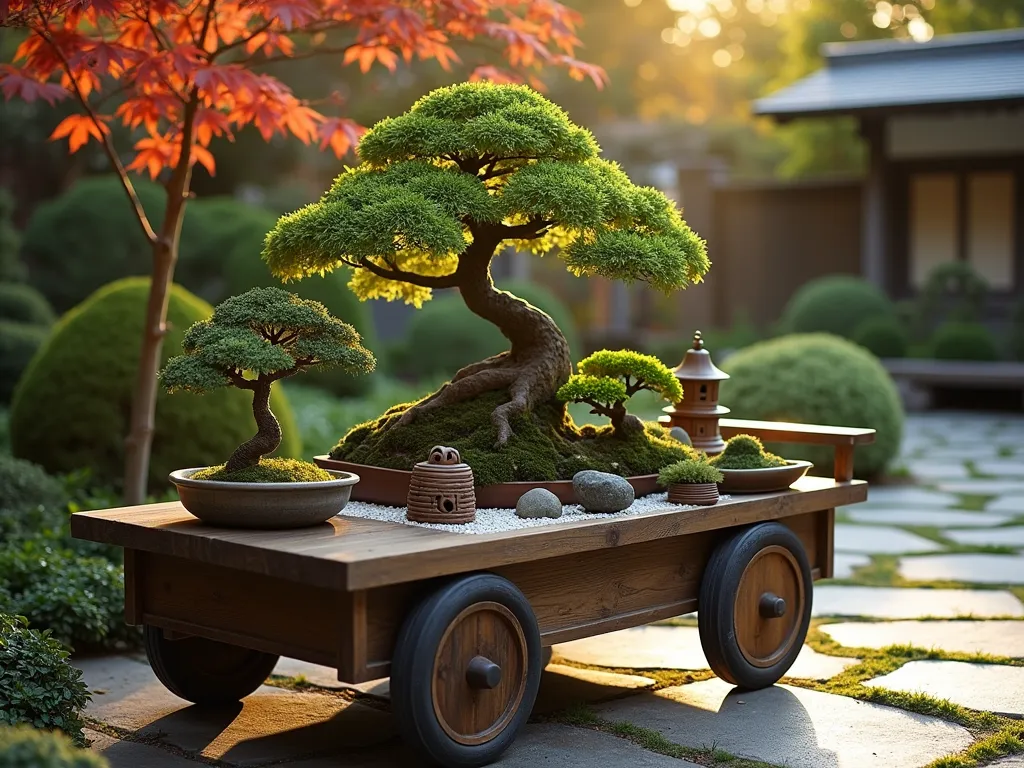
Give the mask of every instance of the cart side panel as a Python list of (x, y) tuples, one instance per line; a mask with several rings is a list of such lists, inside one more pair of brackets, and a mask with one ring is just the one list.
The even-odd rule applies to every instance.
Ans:
[(131, 568), (128, 574), (129, 618), (136, 622), (304, 660), (338, 668), (343, 639), (354, 634), (350, 622), (346, 620), (346, 608), (351, 609), (351, 598), (340, 592), (200, 562), (135, 550), (130, 557)]

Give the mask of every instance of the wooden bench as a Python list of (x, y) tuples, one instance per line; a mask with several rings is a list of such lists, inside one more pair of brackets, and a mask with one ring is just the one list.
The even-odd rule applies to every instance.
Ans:
[(927, 409), (932, 403), (934, 390), (941, 388), (986, 389), (993, 390), (1018, 390), (1021, 394), (1021, 405), (1024, 405), (1024, 363), (940, 360), (926, 359), (883, 359), (882, 364), (897, 383), (907, 407), (915, 409)]

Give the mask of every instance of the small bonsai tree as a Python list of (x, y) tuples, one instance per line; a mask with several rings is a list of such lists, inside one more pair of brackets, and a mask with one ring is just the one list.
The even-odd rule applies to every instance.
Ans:
[(510, 350), (464, 367), (440, 391), (409, 408), (391, 426), (406, 425), (423, 412), (457, 404), (492, 391), (506, 392), (508, 397), (491, 412), (499, 447), (505, 445), (513, 432), (509, 420), (552, 398), (571, 375), (570, 351), (563, 335), (547, 313), (494, 286), (489, 272), (493, 257), (510, 244), (539, 255), (555, 250), (571, 272), (579, 276), (599, 275), (628, 282), (640, 280), (668, 293), (700, 281), (709, 268), (704, 242), (684, 223), (676, 206), (655, 188), (635, 186), (616, 164), (598, 158), (599, 148), (590, 132), (572, 123), (564, 111), (525, 85), (469, 83), (435, 90), (415, 103), (407, 114), (383, 120), (362, 137), (358, 150), (362, 164), (341, 174), (321, 200), (282, 218), (267, 238), (263, 258), (279, 279), (295, 279), (345, 266), (354, 269), (350, 286), (360, 298), (399, 299), (419, 307), (435, 289), (456, 288), (471, 311), (497, 326), (510, 343)]
[[(236, 449), (222, 469), (200, 479), (240, 479), (238, 473), (258, 466), (262, 457), (274, 452), (281, 443), (281, 428), (270, 408), (271, 389), (274, 382), (309, 369), (338, 367), (352, 374), (371, 372), (376, 364), (371, 353), (361, 346), (359, 334), (348, 324), (331, 316), (323, 305), (276, 288), (257, 288), (226, 300), (216, 307), (212, 319), (194, 324), (186, 333), (183, 342), (184, 355), (170, 359), (161, 375), (163, 385), (171, 392), (182, 390), (201, 394), (214, 388), (230, 386), (253, 391), (253, 413), (258, 429), (255, 435)], [(304, 462), (293, 462), (281, 472), (249, 472), (244, 479), (251, 481), (270, 481), (315, 479), (308, 470), (317, 468)]]
[(758, 469), (785, 466), (786, 460), (767, 451), (759, 439), (750, 435), (743, 434), (735, 436), (728, 440), (724, 451), (710, 460), (713, 465), (720, 469)]
[(679, 461), (665, 467), (659, 472), (658, 483), (663, 486), (667, 486), (671, 484), (696, 484), (717, 483), (723, 481), (723, 476), (720, 470), (710, 463), (708, 457), (704, 454), (700, 454), (696, 458)]
[(627, 413), (625, 402), (638, 392), (644, 390), (653, 391), (673, 404), (682, 400), (682, 388), (675, 374), (656, 357), (627, 350), (617, 351), (601, 350), (581, 361), (578, 366), (579, 373), (572, 376), (557, 392), (558, 400), (585, 403), (592, 407), (591, 413), (602, 415), (610, 419), (614, 433), (620, 435), (630, 430), (643, 430), (643, 423), (638, 417)]

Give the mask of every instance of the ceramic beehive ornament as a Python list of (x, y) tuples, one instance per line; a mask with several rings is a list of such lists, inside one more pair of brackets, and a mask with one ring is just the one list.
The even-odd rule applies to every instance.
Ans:
[(458, 449), (436, 445), (429, 453), (427, 461), (416, 464), (412, 472), (407, 500), (407, 517), (410, 521), (433, 523), (464, 524), (475, 521), (475, 503), (474, 480), (472, 470), (467, 464), (462, 463)]

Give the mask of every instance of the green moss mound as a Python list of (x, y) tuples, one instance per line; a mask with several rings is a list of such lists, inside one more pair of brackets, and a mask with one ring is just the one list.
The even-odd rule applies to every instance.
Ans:
[(335, 479), (331, 474), (312, 463), (294, 459), (270, 459), (262, 459), (258, 465), (234, 472), (226, 472), (224, 464), (214, 467), (209, 467), (194, 474), (192, 479), (231, 482), (260, 483), (304, 482), (323, 482)]
[(15, 283), (0, 283), (0, 320), (5, 320), (46, 327), (52, 325), (55, 319), (54, 311), (45, 298), (40, 292), (28, 285)]
[[(425, 304), (410, 320), (405, 343), (394, 352), (393, 365), (397, 373), (419, 379), (434, 380), (439, 377), (450, 377), (462, 367), (507, 350), (510, 344), (496, 326), (471, 312), (457, 293), (438, 296)], [(523, 281), (510, 281), (498, 286), (537, 307), (550, 315), (565, 337), (572, 353), (580, 349), (577, 331), (570, 311), (556, 295), (541, 285)]]
[(994, 336), (990, 330), (980, 323), (961, 321), (949, 321), (940, 326), (932, 336), (929, 347), (931, 356), (936, 359), (949, 360), (996, 361), (1001, 359), (1000, 349)]
[(109, 768), (109, 762), (100, 755), (83, 748), (76, 748), (71, 740), (59, 733), (38, 730), (23, 725), (18, 727), (0, 726), (0, 768)]
[(766, 450), (759, 439), (750, 435), (736, 435), (727, 442), (725, 450), (710, 460), (713, 465), (719, 469), (736, 470), (773, 468), (783, 466), (787, 463), (785, 459)]
[(561, 403), (553, 400), (540, 405), (533, 412), (517, 416), (510, 422), (515, 433), (503, 449), (495, 450), (497, 432), (489, 417), (493, 409), (508, 399), (504, 392), (492, 392), (452, 406), (422, 413), (411, 425), (390, 427), (411, 404), (396, 405), (378, 419), (354, 427), (330, 453), (333, 458), (374, 466), (410, 470), (417, 463), (426, 460), (429, 450), (438, 443), (459, 449), (464, 462), (472, 466), (477, 485), (516, 481), (569, 480), (580, 470), (591, 469), (627, 476), (654, 474), (670, 463), (694, 456), (693, 451), (672, 438), (657, 424), (648, 424), (645, 432), (613, 437), (611, 427), (576, 426)]
[[(149, 284), (148, 279), (130, 278), (106, 286), (61, 319), (26, 371), (13, 399), (10, 418), (11, 442), (14, 455), (37, 463), (52, 473), (64, 473), (88, 466), (97, 484), (121, 482), (124, 456), (124, 438), (127, 433)], [(214, 465), (223, 461), (255, 432), (250, 393), (227, 388), (203, 396), (181, 393), (171, 396), (158, 391), (155, 428), (149, 480), (152, 489), (166, 489), (168, 473), (177, 468)], [(180, 354), (183, 334), (189, 326), (212, 315), (212, 307), (177, 285), (171, 292), (168, 315), (169, 331), (163, 346), (163, 365), (169, 356)], [(301, 455), (301, 442), (284, 392), (278, 387), (270, 403), (283, 429), (284, 441), (278, 454), (292, 457)]]
[(895, 316), (879, 316), (866, 319), (854, 330), (851, 340), (863, 347), (879, 358), (902, 358), (906, 356), (909, 344), (909, 336), (902, 322)]
[(701, 484), (706, 483), (717, 483), (723, 481), (723, 476), (720, 470), (703, 458), (697, 458), (679, 461), (664, 467), (659, 473), (658, 481), (660, 485), (666, 486), (675, 483)]
[(869, 318), (894, 315), (894, 306), (888, 297), (872, 284), (860, 278), (846, 275), (834, 275), (814, 280), (801, 287), (788, 302), (783, 312), (781, 324), (786, 333), (802, 333), (825, 332), (848, 338), (860, 324)]
[(48, 332), (45, 327), (16, 322), (0, 320), (0, 403), (9, 403), (17, 385), (38, 350), (47, 338)]
[[(735, 418), (758, 419), (877, 429), (876, 443), (858, 447), (855, 453), (855, 473), (865, 478), (880, 473), (897, 454), (903, 432), (904, 414), (895, 385), (877, 359), (863, 348), (827, 333), (788, 336), (756, 344), (736, 353), (721, 365), (732, 377), (722, 383), (720, 402), (731, 409)], [(789, 458), (810, 460), (823, 470), (832, 466), (833, 450), (826, 446), (787, 445), (769, 448)]]

